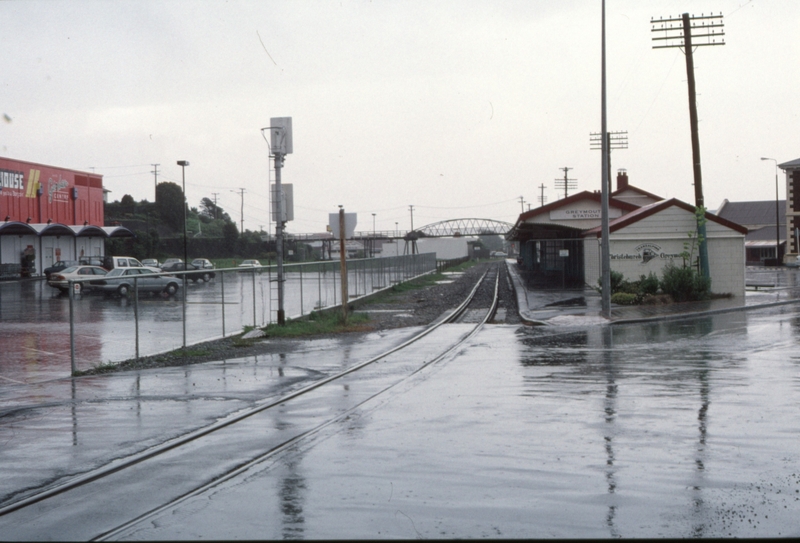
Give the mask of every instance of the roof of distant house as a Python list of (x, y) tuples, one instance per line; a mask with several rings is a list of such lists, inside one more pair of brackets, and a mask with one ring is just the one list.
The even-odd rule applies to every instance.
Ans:
[[(717, 216), (753, 229), (763, 226), (772, 225), (776, 224), (776, 204), (775, 200), (769, 201), (730, 202), (725, 199), (716, 213)], [(785, 222), (786, 204), (786, 200), (778, 200), (778, 217), (777, 222)]]

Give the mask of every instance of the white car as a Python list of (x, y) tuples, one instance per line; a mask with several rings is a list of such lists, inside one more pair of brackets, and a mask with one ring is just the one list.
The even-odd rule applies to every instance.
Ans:
[(262, 267), (261, 263), (257, 260), (251, 259), (247, 260), (245, 260), (237, 267), (244, 268), (251, 268)]
[(190, 263), (198, 269), (214, 269), (214, 264), (207, 259), (201, 258), (197, 258)]
[[(47, 282), (49, 286), (59, 289), (63, 294), (69, 291), (70, 280), (88, 279), (105, 276), (108, 272), (103, 268), (99, 266), (89, 265), (79, 265), (66, 268), (60, 272), (52, 273)], [(82, 283), (73, 283), (75, 293), (92, 289), (87, 281)]]

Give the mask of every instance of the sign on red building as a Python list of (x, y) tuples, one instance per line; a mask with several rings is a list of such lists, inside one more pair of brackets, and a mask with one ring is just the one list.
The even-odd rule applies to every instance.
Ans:
[(0, 221), (16, 221), (32, 223), (45, 223), (50, 222), (68, 225), (89, 225), (104, 226), (103, 191), (102, 176), (89, 173), (0, 157)]

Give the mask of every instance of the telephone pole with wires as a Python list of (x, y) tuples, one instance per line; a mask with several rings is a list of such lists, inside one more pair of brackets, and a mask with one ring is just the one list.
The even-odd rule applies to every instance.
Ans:
[(567, 167), (559, 168), (564, 171), (564, 175), (563, 179), (555, 178), (555, 187), (557, 191), (563, 188), (564, 192), (564, 198), (567, 198), (568, 194), (568, 189), (577, 189), (577, 180), (568, 178), (568, 171), (574, 168)]
[(219, 194), (220, 193), (213, 192), (212, 195), (214, 198), (214, 218), (215, 220), (218, 218), (217, 215), (217, 197)]
[(232, 190), (230, 191), (235, 193), (239, 193), (241, 197), (240, 218), (240, 234), (241, 236), (244, 232), (243, 223), (243, 197), (246, 190), (245, 188), (241, 188), (237, 190)]
[[(627, 131), (618, 131), (616, 132), (606, 132), (606, 139), (607, 167), (608, 191), (610, 195), (613, 190), (611, 183), (611, 149), (628, 149), (628, 139)], [(590, 150), (603, 150), (602, 133), (590, 133)]]
[(703, 46), (724, 45), (722, 14), (712, 15), (691, 16), (684, 12), (680, 18), (651, 19), (651, 32), (653, 32), (654, 49), (667, 48), (682, 48), (686, 58), (692, 150), (695, 199), (699, 245), (700, 270), (704, 277), (710, 278), (705, 222), (705, 211), (702, 180), (694, 72), (693, 48)]
[(151, 164), (154, 168), (154, 170), (150, 172), (153, 173), (155, 178), (155, 184), (154, 201), (155, 203), (157, 196), (157, 188), (158, 180), (157, 182), (158, 174), (158, 168), (161, 164)]
[(544, 184), (543, 183), (538, 187), (540, 190), (540, 194), (537, 198), (540, 204), (540, 206), (544, 205), (547, 199), (547, 198), (544, 193), (545, 188), (546, 188)]

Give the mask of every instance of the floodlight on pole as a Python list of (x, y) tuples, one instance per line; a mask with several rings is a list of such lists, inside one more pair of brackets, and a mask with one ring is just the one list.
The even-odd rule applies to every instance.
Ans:
[(778, 171), (778, 163), (775, 158), (761, 157), (762, 161), (775, 161), (775, 200), (776, 222), (776, 261), (779, 265), (781, 261), (780, 248), (780, 234), (779, 203), (779, 194)]
[(277, 323), (281, 326), (285, 325), (284, 292), (284, 275), (283, 234), (287, 219), (282, 206), (283, 197), (281, 173), (286, 155), (293, 153), (293, 142), (292, 121), (291, 117), (270, 118), (270, 126), (262, 129), (262, 137), (267, 129), (271, 135), (268, 141), (270, 149), (270, 156), (274, 159), (275, 175), (275, 192), (277, 215), (275, 219), (276, 225), (276, 249), (278, 302)]

